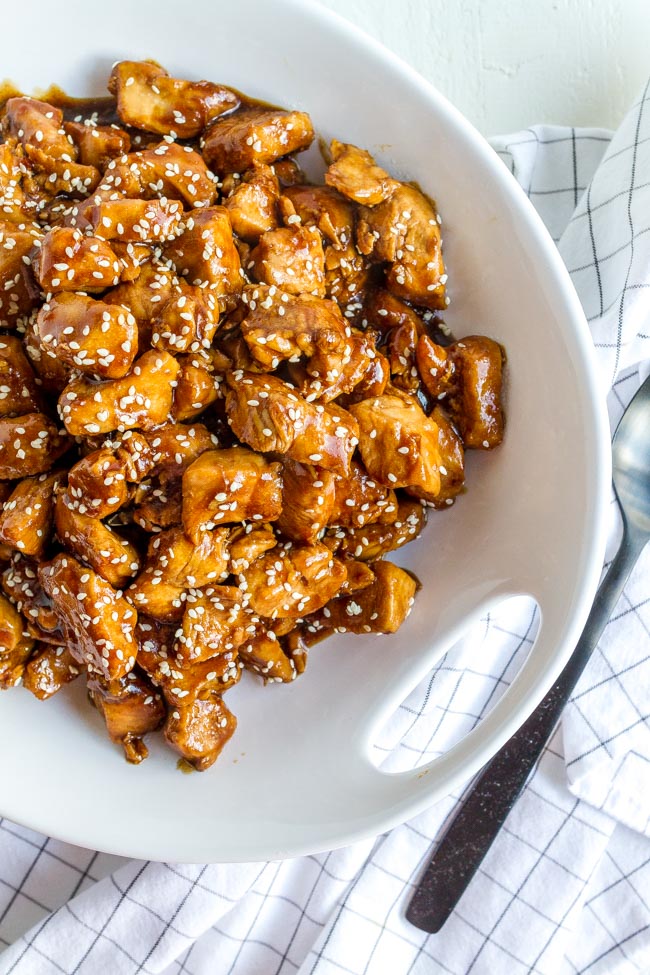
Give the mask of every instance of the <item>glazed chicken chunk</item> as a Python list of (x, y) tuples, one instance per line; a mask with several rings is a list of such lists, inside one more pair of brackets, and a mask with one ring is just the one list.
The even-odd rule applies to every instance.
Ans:
[(71, 446), (68, 438), (59, 432), (57, 425), (44, 414), (39, 412), (30, 412), (18, 417), (7, 417), (0, 419), (0, 479), (15, 479), (47, 472), (55, 463)]
[(27, 555), (38, 558), (43, 555), (49, 542), (53, 520), (55, 492), (61, 480), (61, 474), (53, 473), (24, 479), (17, 484), (10, 496), (4, 503), (0, 517), (0, 542)]
[(24, 352), (22, 344), (18, 338), (11, 336), (4, 336), (0, 341), (0, 417), (25, 414), (40, 409), (42, 405), (41, 397), (38, 391), (34, 371)]
[(27, 661), (33, 646), (34, 641), (25, 629), (23, 618), (7, 598), (0, 595), (0, 689), (10, 687), (20, 682)]
[(149, 753), (142, 739), (147, 734), (156, 730), (164, 722), (166, 711), (160, 695), (145, 677), (139, 673), (131, 672), (124, 676), (108, 680), (96, 674), (89, 674), (88, 689), (91, 700), (102, 714), (106, 723), (109, 736), (112, 741), (122, 745), (127, 761), (138, 765)]
[(274, 376), (243, 373), (228, 375), (227, 380), (230, 388), (226, 397), (226, 409), (231, 427), (237, 436), (255, 450), (281, 453), (301, 463), (314, 465), (343, 474), (348, 473), (352, 455), (359, 441), (357, 420), (346, 411), (336, 406), (316, 406), (302, 398), (293, 387)]
[(289, 112), (278, 110), (246, 109), (221, 119), (209, 128), (203, 138), (202, 153), (209, 167), (219, 175), (227, 173), (244, 173), (256, 163), (270, 164), (283, 156), (308, 148), (315, 136), (310, 117), (305, 112)]
[(238, 96), (228, 88), (205, 81), (194, 82), (170, 77), (164, 69), (154, 62), (120, 61), (114, 67), (108, 84), (109, 90), (117, 97), (117, 111), (124, 124), (164, 135), (173, 134), (178, 138), (189, 138), (199, 135), (208, 123), (222, 114), (236, 108), (239, 102)]
[(232, 228), (239, 237), (252, 244), (256, 243), (263, 234), (278, 227), (278, 205), (280, 197), (279, 181), (272, 168), (262, 163), (255, 163), (249, 171), (243, 174), (242, 180), (224, 201), (224, 205), (230, 216)]
[(390, 198), (399, 185), (387, 172), (377, 165), (369, 153), (352, 145), (333, 140), (330, 146), (332, 161), (325, 175), (325, 182), (337, 190), (344, 196), (356, 203), (371, 207), (379, 204)]
[(251, 253), (249, 267), (256, 279), (261, 282), (279, 287), (289, 294), (301, 295), (305, 292), (323, 297), (325, 292), (324, 257), (321, 233), (315, 229), (306, 227), (284, 227), (263, 233), (257, 245)]

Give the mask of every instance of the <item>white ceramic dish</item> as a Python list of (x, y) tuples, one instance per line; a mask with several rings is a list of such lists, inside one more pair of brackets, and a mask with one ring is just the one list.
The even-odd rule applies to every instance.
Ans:
[[(424, 536), (400, 555), (425, 584), (408, 623), (394, 637), (334, 638), (313, 651), (307, 672), (295, 685), (262, 687), (251, 678), (229, 693), (228, 702), (240, 719), (237, 734), (214, 768), (204, 774), (180, 775), (173, 754), (154, 743), (150, 759), (137, 769), (124, 762), (76, 685), (44, 705), (20, 689), (0, 695), (0, 738), (3, 742), (0, 813), (27, 826), (80, 845), (133, 856), (182, 861), (229, 861), (285, 857), (335, 847), (383, 830), (417, 813), (474, 773), (520, 725), (554, 680), (579, 634), (597, 582), (604, 547), (603, 518), (609, 475), (608, 427), (594, 379), (589, 334), (579, 303), (555, 248), (527, 200), (490, 148), (452, 106), (408, 67), (353, 28), (316, 5), (295, 0), (241, 0), (231, 3), (114, 0), (110, 7), (67, 0), (65, 18), (53, 17), (47, 0), (30, 0), (26, 10), (40, 44), (24, 38), (25, 6), (5, 13), (6, 35), (16, 39), (3, 54), (3, 73), (26, 92), (57, 83), (71, 94), (100, 94), (114, 59), (154, 57), (177, 75), (222, 81), (266, 100), (310, 111), (321, 134), (366, 146), (393, 172), (416, 180), (440, 202), (451, 282), (450, 325), (459, 336), (478, 330), (501, 340), (509, 355), (508, 427), (505, 445), (492, 455), (471, 457), (468, 492), (450, 511), (434, 515)], [(486, 609), (512, 593), (531, 593), (541, 605), (541, 633), (514, 685), (472, 734), (423, 770), (393, 775), (376, 770), (368, 755), (374, 731), (461, 632)]]

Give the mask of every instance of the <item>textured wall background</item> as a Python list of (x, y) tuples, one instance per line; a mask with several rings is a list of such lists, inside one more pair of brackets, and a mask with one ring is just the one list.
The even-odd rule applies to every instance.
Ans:
[(615, 127), (650, 73), (650, 0), (425, 0), (319, 0), (376, 37), (432, 82), (485, 134), (511, 131), (536, 122)]

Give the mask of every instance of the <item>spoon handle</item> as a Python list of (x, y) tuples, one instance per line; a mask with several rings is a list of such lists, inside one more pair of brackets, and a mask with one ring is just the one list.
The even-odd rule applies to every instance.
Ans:
[(464, 802), (445, 830), (415, 890), (406, 912), (407, 919), (416, 927), (430, 933), (439, 931), (454, 909), (488, 851), (520, 793), (531, 771), (539, 758), (619, 599), (624, 586), (647, 540), (646, 534), (630, 532), (625, 525), (621, 546), (599, 588), (592, 608), (577, 646), (555, 683), (530, 717), (485, 767), (474, 782)]

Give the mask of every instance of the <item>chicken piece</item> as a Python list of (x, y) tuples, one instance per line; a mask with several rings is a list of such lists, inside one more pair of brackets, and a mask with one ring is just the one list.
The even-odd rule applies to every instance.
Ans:
[(293, 546), (269, 552), (252, 562), (248, 569), (240, 574), (241, 583), (248, 595), (251, 606), (255, 613), (271, 619), (282, 618), (299, 618), (324, 606), (339, 590), (347, 575), (345, 564), (332, 557), (331, 551), (324, 545), (317, 543), (310, 545)]
[(115, 305), (110, 305), (82, 294), (62, 292), (43, 304), (37, 319), (36, 332), (46, 355), (57, 358), (82, 373), (109, 379), (117, 379), (125, 376), (131, 368), (138, 349), (138, 333), (135, 319), (126, 307)]
[(29, 285), (29, 276), (31, 261), (30, 255), (41, 237), (41, 233), (30, 229), (24, 229), (24, 224), (16, 225), (1, 220), (0, 225), (0, 327), (13, 329), (24, 321), (39, 301), (37, 294)]
[(109, 736), (113, 742), (122, 745), (127, 761), (133, 764), (138, 764), (148, 756), (148, 750), (142, 739), (147, 734), (154, 731), (162, 725), (166, 715), (166, 709), (161, 696), (143, 674), (132, 672), (109, 681), (98, 675), (88, 674), (88, 691), (91, 699), (104, 718)]
[(438, 444), (440, 452), (441, 462), (439, 466), (440, 476), (440, 489), (434, 497), (420, 488), (407, 488), (407, 492), (411, 495), (425, 500), (437, 508), (443, 508), (452, 504), (455, 497), (464, 489), (464, 453), (463, 444), (459, 436), (442, 407), (438, 406), (431, 412), (431, 417), (438, 427)]
[(19, 338), (5, 335), (0, 340), (0, 416), (20, 415), (25, 413), (40, 409), (42, 404), (35, 380), (34, 372), (23, 350), (23, 345)]
[[(40, 341), (37, 324), (37, 316), (32, 316), (27, 325), (24, 335), (23, 346), (31, 366), (38, 379), (38, 384), (43, 392), (55, 400), (69, 382), (70, 372), (70, 367), (55, 356), (47, 354)], [(6, 335), (2, 341), (6, 341)]]
[(350, 411), (359, 423), (359, 448), (363, 462), (369, 474), (380, 484), (390, 488), (407, 487), (419, 487), (434, 497), (440, 490), (440, 477), (439, 466), (441, 462), (438, 440), (439, 435), (436, 423), (425, 414), (417, 402), (409, 397), (385, 394), (381, 396), (350, 405)]
[(74, 162), (77, 157), (77, 150), (63, 128), (63, 114), (61, 109), (41, 100), (25, 96), (9, 98), (5, 105), (5, 117), (8, 133), (19, 139), (23, 146), (37, 146), (46, 151), (49, 156), (61, 159), (65, 162)]
[(390, 198), (374, 207), (361, 207), (356, 230), (356, 240), (359, 251), (375, 262), (390, 262), (386, 280), (388, 289), (398, 297), (432, 309), (442, 308), (446, 306), (445, 289), (446, 277), (442, 256), (442, 245), (439, 225), (435, 208), (418, 189), (401, 183)]
[(134, 428), (150, 430), (166, 421), (171, 410), (173, 397), (173, 385), (180, 369), (179, 364), (168, 353), (150, 350), (137, 359), (130, 373), (120, 379), (107, 380), (101, 383), (94, 382), (82, 377), (71, 381), (59, 398), (59, 411), (68, 432), (74, 436), (84, 436)]
[(45, 700), (51, 697), (67, 684), (76, 679), (80, 672), (80, 666), (66, 647), (47, 643), (37, 643), (23, 673), (23, 686), (40, 700)]
[(198, 697), (204, 698), (212, 693), (222, 693), (240, 681), (242, 667), (238, 661), (238, 654), (236, 650), (227, 651), (201, 661), (190, 661), (180, 656), (172, 649), (177, 628), (166, 626), (154, 620), (145, 618), (138, 626), (138, 666), (142, 668), (156, 686), (160, 687), (167, 702), (172, 705), (186, 705)]
[(0, 518), (0, 542), (27, 555), (41, 558), (49, 542), (52, 528), (54, 504), (54, 493), (61, 480), (61, 473), (53, 473), (24, 479), (17, 484), (9, 498), (4, 504)]
[(138, 487), (135, 498), (137, 506), (132, 511), (134, 522), (146, 531), (151, 533), (155, 533), (180, 524), (182, 515), (182, 482), (180, 477), (174, 477), (171, 473), (163, 472), (155, 482), (144, 482)]
[(343, 474), (348, 473), (353, 452), (358, 443), (358, 424), (352, 415), (336, 405), (316, 406), (299, 396), (295, 388), (274, 376), (235, 372), (226, 376), (229, 388), (226, 398), (226, 410), (231, 427), (239, 439), (257, 451), (282, 453), (301, 463), (314, 465)]
[(389, 365), (384, 356), (376, 351), (376, 335), (373, 331), (359, 332), (347, 327), (346, 350), (337, 363), (334, 354), (330, 355), (329, 368), (315, 369), (309, 361), (304, 368), (302, 363), (290, 367), (291, 378), (299, 387), (301, 393), (308, 402), (317, 401), (321, 403), (328, 403), (340, 396), (352, 395), (355, 401), (383, 394), (390, 375)]
[(228, 212), (222, 205), (193, 211), (185, 215), (182, 235), (165, 248), (166, 256), (173, 261), (179, 274), (187, 278), (190, 283), (209, 290), (217, 297), (221, 311), (232, 307), (235, 298), (240, 295), (243, 283), (240, 259), (233, 240), (232, 229)]
[(31, 412), (17, 417), (5, 417), (0, 419), (0, 479), (16, 479), (43, 473), (49, 470), (54, 464), (71, 446), (71, 441), (65, 436), (59, 433), (57, 427), (45, 414), (38, 412)]
[(182, 199), (189, 207), (206, 207), (213, 204), (216, 196), (215, 180), (209, 172), (201, 156), (189, 146), (163, 142), (153, 148), (129, 154), (110, 163), (104, 176), (103, 186), (112, 187), (129, 197)]
[(345, 371), (351, 352), (348, 326), (337, 304), (308, 294), (292, 295), (267, 286), (261, 286), (246, 289), (243, 296), (249, 312), (241, 323), (241, 332), (253, 358), (268, 371), (276, 368), (281, 361), (305, 355), (310, 360), (305, 367), (310, 376), (335, 383)]
[(374, 481), (361, 464), (353, 460), (350, 472), (346, 477), (336, 477), (334, 484), (334, 500), (328, 524), (344, 527), (360, 527), (377, 522), (384, 524), (392, 524), (397, 518), (397, 501), (394, 491)]
[(308, 148), (315, 136), (310, 116), (303, 112), (253, 108), (241, 111), (220, 120), (209, 128), (203, 138), (202, 153), (209, 167), (219, 175), (236, 172), (243, 173), (252, 168), (255, 163), (271, 164), (281, 157)]
[(96, 517), (82, 513), (72, 504), (68, 493), (58, 495), (55, 510), (55, 520), (57, 535), (62, 544), (76, 556), (88, 563), (94, 571), (116, 589), (122, 589), (140, 570), (140, 560), (137, 548)]
[(296, 667), (292, 659), (286, 655), (281, 644), (273, 632), (259, 631), (239, 648), (239, 657), (246, 669), (263, 677), (265, 684), (275, 682), (288, 683), (294, 680), (297, 675)]
[(367, 261), (361, 256), (354, 243), (349, 243), (344, 251), (338, 250), (331, 246), (325, 248), (325, 295), (344, 305), (350, 303), (365, 290), (369, 283), (370, 269)]
[(19, 612), (6, 597), (0, 595), (0, 689), (6, 689), (20, 683), (26, 663), (32, 650), (34, 641), (25, 630), (25, 623)]
[(92, 124), (91, 120), (87, 120), (83, 123), (72, 121), (66, 121), (63, 126), (66, 133), (73, 142), (77, 149), (79, 162), (84, 165), (94, 167), (103, 172), (109, 163), (116, 158), (128, 153), (131, 141), (127, 132), (115, 125), (102, 125)]
[(187, 284), (182, 278), (168, 299), (163, 303), (158, 304), (152, 320), (152, 329), (151, 342), (153, 347), (165, 350), (173, 354), (180, 352), (209, 350), (218, 325), (219, 315), (218, 300), (213, 292), (203, 290), (196, 286)]
[(86, 216), (95, 235), (105, 240), (118, 239), (122, 242), (142, 242), (160, 243), (171, 241), (181, 233), (182, 203), (177, 199), (150, 200), (117, 198), (104, 200), (91, 206), (88, 210)]
[[(286, 224), (300, 222), (304, 226), (317, 228), (328, 243), (338, 250), (344, 251), (349, 243), (353, 243), (354, 206), (330, 186), (316, 186), (310, 185), (291, 186), (283, 191), (284, 215)], [(292, 204), (291, 209), (286, 208), (287, 199)]]
[(255, 164), (252, 169), (243, 175), (242, 181), (222, 203), (229, 214), (233, 230), (242, 239), (252, 244), (256, 243), (261, 235), (278, 227), (278, 203), (280, 194), (279, 181), (272, 169), (264, 164)]
[(254, 527), (250, 524), (231, 529), (229, 541), (229, 560), (228, 567), (230, 572), (235, 574), (246, 568), (257, 558), (277, 545), (277, 540), (270, 526)]
[(502, 405), (502, 375), (504, 354), (501, 346), (493, 340), (482, 336), (468, 336), (450, 346), (450, 352), (455, 363), (459, 389), (446, 401), (451, 418), (458, 429), (465, 447), (489, 449), (499, 445), (503, 439), (504, 419)]
[[(52, 195), (64, 194), (81, 198), (85, 197), (95, 189), (100, 181), (101, 177), (100, 171), (93, 166), (86, 166), (79, 163), (70, 161), (62, 157), (51, 155), (49, 151), (38, 146), (27, 144), (25, 148), (25, 153), (33, 168), (40, 176), (36, 181), (44, 191)], [(72, 143), (68, 146), (72, 151)]]
[(27, 622), (27, 629), (39, 639), (61, 643), (64, 637), (52, 602), (41, 587), (38, 577), (38, 564), (19, 553), (15, 553), (10, 564), (4, 571), (2, 577), (2, 587)]
[(436, 344), (428, 335), (423, 334), (419, 337), (416, 349), (416, 360), (419, 373), (423, 383), (429, 393), (433, 398), (441, 400), (454, 390), (458, 381), (456, 374), (456, 362), (449, 349)]
[(152, 257), (152, 247), (145, 243), (122, 242), (117, 240), (112, 240), (111, 247), (118, 259), (120, 270), (120, 281), (125, 282), (133, 282), (139, 277), (143, 267)]
[(45, 292), (62, 291), (80, 291), (91, 292), (102, 291), (119, 283), (121, 266), (115, 253), (108, 243), (98, 238), (85, 236), (76, 228), (62, 227), (55, 227), (43, 237), (36, 259), (32, 262), (41, 287)]
[(9, 137), (0, 144), (0, 220), (18, 223), (23, 223), (29, 208), (22, 185), (24, 170), (22, 163), (22, 151), (15, 138)]
[(180, 528), (173, 528), (155, 536), (149, 544), (145, 568), (129, 588), (127, 596), (137, 607), (156, 619), (171, 622), (182, 618), (186, 591), (191, 588), (197, 588), (222, 582), (228, 576), (228, 529), (201, 532), (193, 543)]
[(334, 509), (337, 477), (330, 471), (305, 465), (289, 458), (284, 458), (282, 466), (282, 510), (276, 526), (282, 534), (294, 542), (315, 543), (329, 522)]
[(250, 628), (254, 629), (254, 621), (244, 593), (234, 586), (210, 586), (204, 589), (191, 589), (187, 594), (182, 624), (176, 636), (174, 647), (177, 657), (182, 661), (202, 661), (237, 649), (247, 638)]
[(174, 749), (190, 764), (199, 771), (204, 771), (213, 764), (236, 729), (236, 719), (226, 706), (219, 694), (211, 694), (205, 698), (195, 698), (186, 705), (173, 708), (169, 710), (164, 729), (165, 738), (170, 746)]
[(210, 360), (194, 355), (187, 355), (176, 358), (180, 365), (180, 369), (174, 394), (174, 400), (172, 415), (175, 421), (191, 420), (203, 412), (219, 397), (219, 381), (210, 367)]
[(365, 562), (373, 562), (419, 536), (426, 522), (426, 510), (420, 501), (405, 498), (399, 500), (397, 518), (392, 524), (384, 525), (380, 523), (351, 528), (338, 528), (324, 537), (323, 542), (338, 556), (346, 560), (352, 558)]
[(351, 595), (364, 589), (371, 585), (375, 579), (375, 575), (371, 566), (365, 562), (347, 558), (346, 557), (345, 564), (347, 572), (347, 577), (339, 591), (339, 596), (347, 595)]
[(219, 441), (203, 424), (197, 423), (192, 424), (170, 423), (155, 430), (146, 437), (153, 452), (152, 460), (157, 472), (169, 472), (172, 477), (180, 479), (187, 468), (202, 454), (219, 446)]
[(137, 615), (135, 610), (119, 592), (92, 570), (70, 555), (60, 554), (39, 568), (38, 576), (44, 591), (52, 600), (66, 637), (66, 644), (77, 661), (87, 667), (89, 671), (110, 680), (125, 676), (134, 666), (137, 649), (134, 632)]
[(330, 145), (332, 161), (325, 175), (325, 183), (339, 191), (342, 195), (356, 203), (370, 207), (375, 206), (389, 199), (400, 185), (384, 170), (376, 164), (370, 153), (353, 145), (342, 143), (334, 139)]
[(83, 515), (88, 514), (98, 519), (107, 517), (122, 508), (129, 500), (128, 482), (140, 482), (153, 468), (153, 453), (146, 440), (138, 433), (127, 439), (125, 434), (124, 447), (116, 449), (101, 448), (88, 454), (74, 465), (68, 473), (68, 505)]
[(281, 466), (242, 446), (224, 449), (207, 451), (191, 464), (183, 475), (183, 528), (191, 540), (196, 541), (202, 531), (228, 523), (250, 520), (266, 522), (276, 520), (280, 513), (282, 500)]
[(208, 123), (222, 114), (238, 107), (240, 100), (235, 92), (223, 86), (206, 81), (194, 81), (172, 78), (164, 68), (152, 61), (121, 61), (114, 66), (108, 84), (109, 91), (116, 96), (118, 115), (124, 124), (148, 131), (181, 139), (188, 139), (199, 135)]
[(154, 261), (150, 261), (143, 264), (140, 273), (134, 281), (121, 284), (104, 294), (102, 300), (108, 304), (121, 305), (129, 308), (137, 323), (139, 336), (139, 348), (145, 348), (151, 343), (152, 333), (152, 322), (166, 302), (177, 292), (178, 280), (169, 268)]
[(321, 233), (313, 227), (296, 226), (279, 228), (262, 234), (257, 245), (250, 254), (250, 263), (247, 267), (252, 268), (252, 274), (258, 281), (278, 287), (290, 294), (300, 295), (305, 292), (323, 297), (325, 292), (324, 281), (324, 255)]
[(387, 634), (396, 632), (410, 613), (418, 586), (413, 577), (404, 570), (390, 562), (378, 561), (371, 566), (375, 576), (374, 582), (362, 590), (351, 595), (333, 600), (314, 618), (306, 622), (312, 625), (333, 629), (337, 632), (368, 633), (380, 633)]

